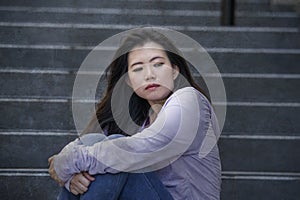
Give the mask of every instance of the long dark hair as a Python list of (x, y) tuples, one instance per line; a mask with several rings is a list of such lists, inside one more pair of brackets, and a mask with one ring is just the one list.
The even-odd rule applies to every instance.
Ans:
[[(144, 99), (135, 94), (132, 89), (125, 82), (126, 74), (128, 70), (128, 55), (131, 50), (136, 47), (141, 47), (149, 42), (153, 42), (162, 46), (163, 47), (172, 66), (178, 66), (180, 74), (174, 81), (174, 91), (187, 86), (191, 86), (195, 88), (199, 91), (204, 94), (203, 90), (195, 83), (192, 76), (187, 63), (181, 54), (181, 53), (166, 36), (153, 28), (143, 28), (141, 29), (137, 29), (130, 33), (122, 43), (116, 52), (113, 61), (106, 69), (104, 75), (107, 81), (107, 88), (104, 96), (97, 106), (96, 113), (92, 118), (88, 125), (82, 134), (94, 132), (99, 132), (101, 129), (106, 131), (107, 135), (116, 134), (131, 135), (137, 132), (139, 127), (144, 123), (148, 116), (150, 107), (149, 103)], [(114, 89), (119, 80), (124, 84), (118, 84), (118, 93), (119, 99), (124, 99), (124, 101), (119, 101), (112, 106), (111, 103)], [(130, 120), (124, 116), (128, 116), (128, 109), (130, 116)], [(129, 98), (127, 94), (131, 94)]]

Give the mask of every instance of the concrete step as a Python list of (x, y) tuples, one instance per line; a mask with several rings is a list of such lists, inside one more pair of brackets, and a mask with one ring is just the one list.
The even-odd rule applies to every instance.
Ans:
[(252, 13), (245, 12), (241, 13), (237, 13), (235, 22), (236, 26), (244, 26), (265, 27), (299, 27), (300, 18), (299, 17), (296, 12), (278, 13), (268, 12), (256, 13)]
[(51, 102), (12, 102), (10, 99), (8, 102), (4, 102), (0, 103), (1, 110), (4, 116), (4, 112), (7, 117), (1, 118), (0, 125), (0, 129), (38, 129), (42, 130), (53, 129), (60, 129), (64, 130), (75, 129), (72, 117), (71, 105), (64, 100)]
[(105, 0), (100, 2), (96, 0), (82, 1), (69, 0), (57, 1), (45, 1), (45, 0), (30, 2), (25, 2), (21, 0), (10, 1), (8, 0), (4, 0), (0, 2), (0, 6), (13, 6), (24, 7), (24, 6), (37, 8), (38, 7), (58, 7), (56, 6), (63, 7), (71, 7), (79, 9), (84, 8), (116, 8), (139, 9), (153, 9), (172, 10), (176, 9), (185, 10), (220, 10), (220, 0), (207, 0), (187, 1), (171, 0), (173, 1), (167, 0), (160, 1), (140, 0), (113, 1)]
[[(264, 102), (283, 103), (287, 102), (294, 103), (300, 102), (300, 95), (298, 86), (300, 85), (300, 75), (284, 75), (278, 74), (272, 76), (269, 74), (222, 74), (226, 91), (227, 101), (232, 102)], [(0, 83), (1, 87), (0, 98), (38, 98), (71, 99), (73, 90), (73, 86), (76, 74), (65, 71), (61, 71), (61, 74), (57, 73), (53, 73), (45, 71), (36, 72), (26, 71), (22, 73), (12, 72), (8, 71), (4, 72), (0, 70)], [(102, 96), (100, 95), (105, 89), (105, 82), (99, 82), (99, 91), (97, 96)], [(92, 94), (92, 90), (87, 90), (82, 93), (81, 99), (91, 95)], [(85, 80), (96, 80), (98, 76), (96, 75), (85, 75)], [(202, 79), (197, 78), (199, 85), (206, 86)], [(212, 83), (215, 81), (215, 77), (207, 75)], [(87, 82), (85, 84), (93, 84)]]
[[(300, 151), (298, 147), (300, 142), (300, 136), (294, 137), (298, 139), (278, 139), (274, 136), (267, 139), (261, 139), (233, 138), (221, 136), (219, 143), (222, 166), (222, 171), (232, 171), (236, 172), (243, 171), (276, 172), (294, 172), (298, 171), (300, 162), (298, 158)], [(50, 156), (57, 153), (70, 141), (74, 140), (77, 136), (76, 134), (72, 135), (63, 134), (51, 135), (29, 135), (15, 135), (11, 134), (5, 135), (0, 133), (1, 143), (1, 157), (0, 168), (47, 168), (48, 165), (47, 160)]]
[(15, 200), (13, 199), (23, 200), (30, 199), (35, 200), (39, 199), (48, 200), (52, 200), (56, 199), (60, 188), (59, 185), (54, 182), (47, 173), (26, 173), (20, 174), (0, 173), (0, 191), (2, 195), (1, 199), (6, 200)]
[(267, 3), (271, 1), (268, 0), (236, 0), (237, 3)]
[[(221, 0), (217, 0), (211, 1), (208, 0), (204, 1), (184, 1), (186, 2), (178, 1), (140, 1), (136, 0), (126, 1), (101, 1), (101, 2), (88, 0), (90, 1), (76, 1), (76, 3), (73, 1), (59, 1), (59, 3), (54, 1), (49, 2), (45, 1), (32, 2), (28, 3), (23, 1), (1, 1), (0, 6), (5, 7), (30, 7), (35, 8), (46, 7), (57, 7), (59, 4), (61, 8), (71, 7), (80, 9), (83, 8), (116, 8), (137, 9), (141, 9), (170, 10), (201, 10), (220, 11), (221, 7)], [(236, 1), (236, 7), (237, 11), (253, 11), (258, 12), (267, 11), (271, 12), (272, 11), (281, 12), (292, 11), (295, 9), (289, 5), (272, 5), (269, 1), (263, 2), (264, 1), (256, 2), (250, 2)]]
[[(206, 49), (218, 67), (221, 73), (263, 73), (286, 74), (300, 74), (300, 70), (299, 66), (300, 60), (300, 53), (298, 49), (248, 49), (240, 48), (236, 49), (230, 48), (206, 48)], [(1, 54), (0, 55), (0, 65), (2, 69), (31, 69), (39, 70), (43, 69), (52, 70), (62, 69), (74, 71), (78, 70), (79, 67), (92, 48), (87, 47), (73, 46), (31, 45), (0, 45)], [(101, 51), (101, 55), (109, 55), (109, 51)]]
[[(225, 171), (222, 180), (221, 200), (234, 199), (249, 199), (249, 195), (253, 199), (264, 199), (281, 200), (283, 199), (296, 200), (300, 194), (299, 190), (300, 182), (297, 178), (286, 178), (283, 176), (266, 176), (262, 174), (249, 176), (246, 176), (242, 174), (228, 176)], [(46, 172), (38, 173), (34, 172), (28, 173), (27, 170), (25, 172), (17, 174), (18, 173), (0, 173), (0, 190), (3, 200), (10, 200), (14, 199), (25, 200), (29, 198), (34, 199), (52, 200), (56, 198), (60, 189), (60, 187), (48, 176)]]
[(297, 52), (298, 50), (291, 52), (284, 50), (276, 49), (278, 50), (270, 49), (232, 49), (232, 51), (225, 50), (219, 49), (212, 49), (208, 49), (209, 54), (217, 65), (220, 71), (225, 73), (229, 72), (240, 73), (284, 73), (299, 74), (300, 70), (297, 63), (300, 58)]
[(227, 200), (232, 199), (264, 199), (281, 200), (286, 199), (293, 200), (297, 200), (300, 193), (298, 189), (300, 185), (300, 181), (299, 178), (292, 179), (294, 178), (289, 179), (273, 177), (257, 176), (255, 178), (251, 177), (237, 176), (230, 179), (222, 179), (222, 186), (221, 199)]
[(18, 8), (16, 11), (0, 11), (0, 17), (2, 22), (32, 22), (63, 23), (71, 23), (96, 24), (100, 23), (105, 24), (129, 24), (137, 26), (142, 26), (149, 25), (153, 26), (162, 25), (192, 25), (211, 26), (220, 24), (220, 12), (216, 11), (195, 11), (169, 10), (141, 9), (122, 9), (118, 8), (110, 9), (85, 9), (63, 8), (55, 8), (51, 9), (47, 8), (41, 8), (35, 9), (29, 8), (26, 10), (21, 12)]
[[(91, 9), (62, 8), (57, 7), (53, 8), (12, 7), (11, 7), (0, 7), (1, 22), (15, 22), (56, 23), (84, 23), (97, 24), (100, 22), (106, 24), (129, 24), (137, 26), (179, 25), (200, 26), (215, 26), (220, 25), (220, 18), (221, 14), (220, 11), (203, 11), (181, 10), (166, 10), (144, 9), (125, 9), (115, 8), (111, 9), (107, 8)], [(257, 12), (237, 11), (236, 16), (236, 26), (243, 26), (288, 27), (298, 27), (299, 21), (298, 15), (294, 12)]]
[[(48, 164), (48, 158), (53, 155), (59, 152), (64, 146), (77, 137), (77, 135), (65, 135), (60, 136), (34, 135), (0, 135), (3, 140), (1, 142), (1, 158), (2, 164), (0, 164), (0, 168), (47, 168)], [(31, 156), (34, 155), (34, 157)]]
[[(296, 78), (296, 75), (291, 75), (291, 77), (286, 77), (287, 79), (284, 78), (284, 74), (280, 79), (281, 74), (277, 74), (278, 77), (271, 78), (270, 74), (221, 74), (224, 84), (226, 92), (226, 97), (228, 102), (243, 102), (247, 104), (247, 102), (256, 103), (264, 102), (277, 104), (289, 102), (290, 103), (294, 102), (295, 103), (300, 102), (300, 95), (298, 87), (300, 79)], [(201, 79), (197, 79), (197, 83), (208, 93), (205, 82)], [(207, 83), (213, 83), (218, 80), (214, 77), (210, 77), (206, 79), (210, 82)], [(218, 101), (222, 101), (222, 99), (218, 99)]]
[(262, 12), (291, 12), (295, 10), (293, 6), (289, 5), (276, 5), (269, 2), (271, 1), (261, 2), (263, 1), (255, 2), (242, 2), (237, 0), (236, 3), (236, 10), (239, 11), (243, 11)]
[[(112, 25), (110, 26), (97, 24), (98, 28), (90, 24), (64, 24), (63, 28), (59, 24), (25, 23), (0, 23), (1, 29), (3, 34), (0, 37), (2, 44), (35, 45), (70, 45), (95, 46), (106, 39), (124, 30), (120, 30), (117, 25)], [(297, 29), (291, 28), (252, 28), (204, 27), (196, 27), (191, 26), (186, 30), (187, 27), (181, 26), (176, 26), (179, 31), (191, 37), (204, 47), (215, 47), (238, 48), (300, 48), (300, 33)], [(125, 23), (122, 27), (126, 27)]]
[(226, 137), (220, 139), (219, 143), (221, 160), (223, 170), (228, 171), (273, 171), (284, 172), (282, 171), (294, 172), (298, 171), (298, 167), (300, 163), (296, 157), (297, 153), (296, 152), (300, 153), (300, 149), (296, 147), (300, 145), (300, 137), (288, 138), (286, 140), (284, 136), (280, 139), (271, 137), (267, 139), (258, 138), (256, 139), (252, 138), (250, 139), (234, 138)]
[(260, 104), (253, 104), (233, 103), (232, 105), (227, 107), (226, 119), (224, 128), (223, 130), (227, 132), (237, 132), (258, 133), (256, 132), (265, 133), (288, 133), (293, 133), (298, 134), (300, 129), (299, 120), (296, 114), (300, 111), (300, 107), (298, 107), (298, 104), (294, 106), (281, 106), (277, 104), (266, 104), (268, 105)]
[(71, 75), (66, 72), (66, 74), (47, 74), (42, 73), (38, 74), (33, 74), (27, 73), (29, 74), (15, 73), (0, 73), (1, 96), (3, 97), (6, 96), (23, 97), (21, 96), (34, 97), (67, 98), (72, 96), (73, 85), (75, 78), (75, 74)]
[[(0, 6), (28, 6), (36, 8), (37, 7), (55, 7), (59, 5), (61, 7), (69, 7), (71, 6), (75, 8), (116, 8), (139, 9), (143, 8), (150, 9), (155, 9), (172, 10), (176, 9), (189, 10), (220, 10), (221, 4), (221, 0), (207, 0), (183, 1), (185, 2), (179, 1), (151, 1), (147, 0), (142, 1), (138, 0), (122, 1), (102, 1), (100, 2), (95, 0), (83, 1), (66, 0), (62, 1), (45, 1), (43, 0), (35, 2), (26, 2), (19, 0), (12, 1), (4, 0), (0, 2)], [(250, 1), (236, 0), (236, 9), (242, 11), (246, 10), (255, 11), (289, 11), (293, 10), (293, 7), (286, 5), (272, 5), (269, 0), (267, 1)]]
[[(300, 108), (299, 103), (292, 104), (290, 103), (263, 103), (241, 102), (228, 102), (227, 113), (224, 129), (225, 132), (238, 132), (275, 134), (290, 133), (298, 134), (300, 129), (300, 125), (298, 116), (300, 112)], [(68, 101), (59, 99), (57, 100), (26, 99), (28, 100), (16, 99), (5, 99), (0, 102), (0, 106), (2, 113), (6, 117), (0, 119), (0, 129), (7, 130), (29, 129), (36, 130), (75, 130), (71, 109), (71, 105)], [(89, 104), (82, 104), (82, 110)], [(87, 108), (86, 109), (91, 113), (93, 112)]]

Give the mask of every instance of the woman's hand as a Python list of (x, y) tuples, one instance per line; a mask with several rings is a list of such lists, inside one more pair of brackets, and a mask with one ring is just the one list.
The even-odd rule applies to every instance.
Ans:
[(54, 159), (55, 155), (51, 156), (48, 160), (49, 167), (48, 171), (52, 179), (54, 179), (57, 183), (58, 181), (59, 185), (64, 186), (65, 183), (61, 180), (60, 179), (57, 175), (54, 168)]
[(95, 180), (95, 178), (91, 176), (91, 175), (86, 172), (80, 172), (82, 173), (75, 174), (71, 180), (69, 188), (71, 193), (72, 192), (75, 195), (81, 194), (85, 193), (88, 189), (89, 186), (91, 182)]

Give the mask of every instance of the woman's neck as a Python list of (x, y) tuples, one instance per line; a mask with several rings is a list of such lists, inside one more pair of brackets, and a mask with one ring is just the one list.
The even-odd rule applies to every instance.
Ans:
[(157, 116), (161, 109), (165, 101), (166, 100), (161, 100), (163, 101), (153, 103), (152, 101), (151, 103), (149, 102), (151, 106), (150, 113), (149, 111), (150, 124), (152, 124), (155, 120), (157, 117)]

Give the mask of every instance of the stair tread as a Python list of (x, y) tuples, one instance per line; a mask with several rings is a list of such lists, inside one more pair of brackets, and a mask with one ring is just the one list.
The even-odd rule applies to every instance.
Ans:
[[(280, 106), (286, 106), (295, 104), (300, 102), (300, 93), (298, 93), (300, 82), (300, 74), (223, 74), (221, 73), (222, 78), (226, 91), (227, 101), (229, 105), (236, 102), (242, 102), (254, 105), (257, 103), (273, 106), (277, 103)], [(6, 72), (0, 70), (0, 84), (2, 85), (2, 89), (0, 93), (0, 102), (19, 101), (36, 102), (62, 102), (62, 103), (70, 101), (72, 97), (73, 85), (76, 77), (76, 73), (70, 73), (67, 71), (57, 71), (57, 73), (50, 72), (36, 71), (31, 72), (30, 70), (16, 71), (10, 70)], [(105, 82), (99, 82), (96, 80), (99, 76), (97, 71), (85, 75), (81, 75), (81, 77), (86, 78), (86, 85), (92, 85), (91, 81), (98, 83), (99, 89), (96, 96), (100, 98), (101, 94), (105, 90), (99, 85), (105, 85)], [(82, 100), (91, 100), (92, 89), (87, 89), (76, 97)], [(199, 77), (196, 73), (194, 76), (197, 83), (206, 91), (207, 91), (206, 85), (203, 79)], [(206, 78), (206, 82), (215, 80), (217, 76), (213, 74), (201, 74)], [(215, 101), (222, 101), (222, 99), (215, 99)], [(242, 94), (246, 89), (247, 93)]]
[[(61, 27), (62, 24), (42, 24), (46, 26), (40, 27), (38, 23), (30, 24), (25, 23), (19, 24), (8, 24), (3, 23), (0, 48), (42, 48), (47, 49), (51, 48), (72, 49), (91, 49), (112, 35), (118, 33), (118, 27), (98, 24), (98, 28), (90, 24), (90, 26), (82, 24), (65, 24)], [(228, 50), (235, 51), (246, 49), (251, 49), (257, 51), (263, 51), (260, 49), (264, 49), (264, 52), (272, 50), (275, 51), (289, 51), (292, 53), (298, 51), (295, 49), (300, 49), (300, 31), (294, 28), (261, 28), (238, 28), (198, 27), (185, 27), (177, 26), (177, 30), (184, 29), (181, 32), (187, 35), (209, 50), (219, 50), (215, 48), (224, 48), (224, 51)], [(222, 39), (225, 37), (229, 39), (226, 40)], [(11, 35), (16, 35), (16, 37), (11, 37)], [(124, 23), (123, 27), (127, 27)]]
[[(289, 172), (297, 173), (297, 176), (293, 175), (290, 176), (300, 178), (299, 175), (297, 166), (299, 166), (300, 162), (297, 158), (299, 154), (299, 137), (297, 140), (261, 139), (229, 139), (221, 137), (218, 143), (220, 150), (220, 155), (222, 159), (222, 167), (223, 171), (229, 171), (238, 172), (235, 174), (227, 174), (227, 176), (247, 176), (247, 174), (242, 174), (242, 172)], [(0, 169), (3, 168), (8, 169), (27, 168), (31, 169), (40, 168), (47, 168), (48, 165), (47, 160), (50, 156), (59, 152), (64, 146), (77, 137), (77, 135), (62, 135), (64, 136), (50, 135), (0, 135), (1, 141), (5, 140), (11, 142), (9, 143), (1, 144), (2, 151), (0, 152), (1, 156)], [(23, 149), (29, 146), (31, 147), (25, 151)], [(35, 157), (31, 158), (34, 152)], [(263, 162), (267, 159), (270, 162)], [(245, 155), (247, 155), (247, 159), (245, 161)]]

